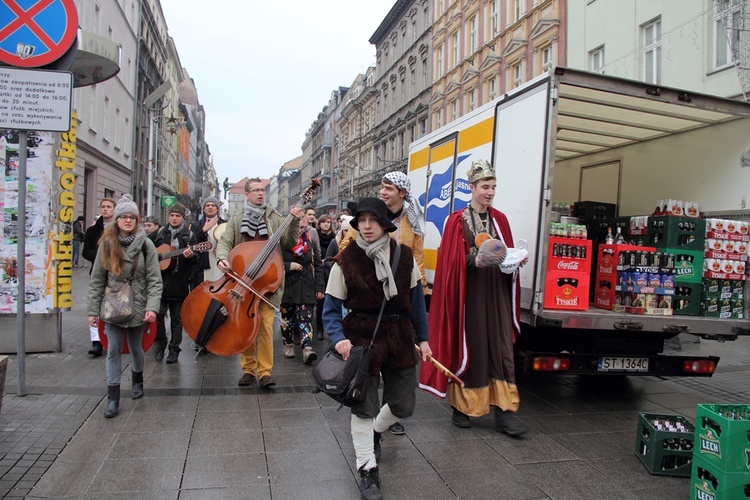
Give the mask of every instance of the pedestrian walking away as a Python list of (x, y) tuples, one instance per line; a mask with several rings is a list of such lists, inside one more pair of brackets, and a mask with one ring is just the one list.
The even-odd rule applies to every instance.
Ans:
[(144, 383), (143, 376), (144, 358), (142, 337), (145, 325), (155, 320), (162, 292), (162, 282), (155, 247), (138, 223), (139, 209), (127, 193), (117, 203), (113, 215), (115, 222), (104, 230), (90, 276), (88, 303), (88, 321), (91, 328), (96, 328), (101, 314), (102, 300), (107, 288), (115, 289), (130, 281), (133, 314), (131, 319), (122, 324), (104, 323), (108, 344), (106, 363), (106, 377), (108, 393), (108, 400), (104, 415), (105, 419), (115, 417), (119, 411), (123, 340), (126, 335), (131, 357), (132, 399), (141, 399), (144, 395)]
[(486, 160), (473, 163), (467, 174), (470, 183), (471, 201), (467, 207), (453, 213), (448, 219), (438, 253), (429, 322), (431, 344), (435, 346), (435, 357), (465, 382), (465, 388), (451, 382), (431, 364), (422, 363), (420, 378), (420, 387), (441, 397), (447, 396), (453, 411), (452, 422), (460, 428), (472, 427), (470, 418), (485, 415), (494, 407), (495, 430), (514, 436), (524, 434), (527, 430), (515, 416), (520, 401), (515, 375), (513, 343), (520, 330), (520, 283), (517, 269), (506, 270), (488, 261), (480, 250), (482, 241), (488, 238), (501, 241), (504, 247), (514, 247), (511, 229), (505, 215), (492, 207), (497, 182), (493, 167)]
[[(431, 353), (427, 331), (427, 317), (419, 268), (408, 245), (401, 245), (400, 257), (393, 272), (391, 266), (397, 242), (387, 234), (397, 229), (387, 217), (388, 209), (381, 199), (365, 198), (359, 201), (352, 225), (358, 232), (356, 240), (337, 256), (329, 277), (324, 308), (324, 324), (332, 344), (345, 360), (353, 346), (369, 346), (377, 326), (369, 370), (370, 378), (365, 400), (351, 408), (351, 433), (360, 479), (360, 492), (364, 499), (382, 499), (378, 462), (381, 457), (381, 435), (391, 425), (413, 413), (416, 400), (416, 367), (419, 361), (414, 348), (414, 338), (418, 339), (422, 361)], [(381, 376), (385, 403), (381, 406), (378, 395)], [(347, 317), (342, 319), (342, 305), (351, 310)], [(378, 318), (383, 300), (387, 301), (378, 325)]]

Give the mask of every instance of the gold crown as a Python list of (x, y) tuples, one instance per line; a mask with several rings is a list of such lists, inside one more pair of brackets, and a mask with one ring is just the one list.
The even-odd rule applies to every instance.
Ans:
[(495, 178), (495, 172), (493, 167), (488, 161), (484, 160), (479, 160), (475, 162), (472, 162), (471, 167), (468, 171), (467, 175), (469, 179), (469, 183), (473, 183), (479, 180), (487, 178)]

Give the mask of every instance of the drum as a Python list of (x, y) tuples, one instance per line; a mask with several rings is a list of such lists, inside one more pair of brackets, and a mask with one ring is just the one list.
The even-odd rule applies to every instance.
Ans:
[(213, 229), (212, 233), (213, 237), (215, 240), (215, 242), (218, 242), (221, 238), (224, 233), (225, 232), (227, 223), (222, 223), (218, 225)]

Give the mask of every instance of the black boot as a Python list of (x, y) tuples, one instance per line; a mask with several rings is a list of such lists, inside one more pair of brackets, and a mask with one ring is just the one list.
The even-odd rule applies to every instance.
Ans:
[(496, 407), (495, 410), (495, 431), (507, 434), (511, 436), (519, 436), (527, 432), (527, 430), (515, 416), (513, 412), (509, 411), (504, 411)]
[(92, 355), (94, 357), (99, 357), (103, 355), (103, 347), (100, 341), (93, 341), (92, 343), (92, 347), (88, 352), (88, 354)]
[(141, 399), (144, 395), (143, 376), (143, 372), (138, 372), (132, 371), (132, 399)]
[(112, 418), (116, 416), (118, 412), (119, 408), (120, 390), (120, 385), (108, 385), (108, 401), (107, 406), (104, 412), (104, 418)]
[(381, 480), (380, 482), (378, 467), (373, 468), (368, 470), (360, 469), (361, 483), (360, 488), (361, 494), (361, 498), (365, 500), (382, 500), (381, 485)]

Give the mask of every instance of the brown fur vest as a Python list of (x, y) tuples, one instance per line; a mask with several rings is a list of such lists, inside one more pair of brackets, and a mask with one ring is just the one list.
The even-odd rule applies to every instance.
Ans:
[[(397, 369), (415, 366), (418, 360), (414, 347), (416, 335), (407, 314), (411, 311), (410, 294), (411, 277), (414, 259), (410, 248), (401, 244), (401, 254), (395, 277), (398, 293), (385, 307), (384, 316), (393, 315), (401, 315), (399, 319), (390, 318), (380, 324), (371, 359), (370, 372), (375, 377), (381, 370), (381, 366)], [(345, 336), (355, 345), (369, 345), (384, 296), (382, 284), (377, 279), (373, 262), (354, 241), (335, 258), (342, 270), (348, 291), (348, 297), (343, 304), (352, 311), (344, 318), (343, 325)], [(396, 242), (391, 240), (391, 260), (394, 255)], [(363, 317), (357, 312), (366, 314), (372, 317)]]

